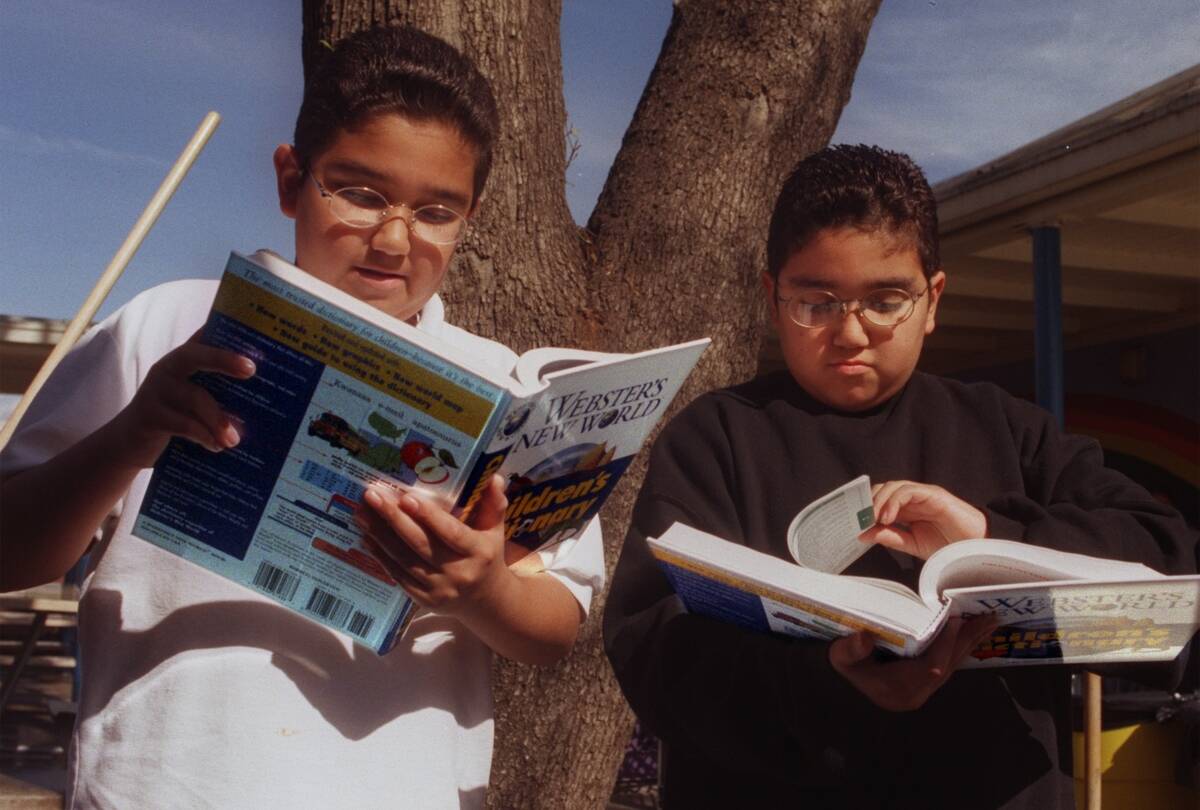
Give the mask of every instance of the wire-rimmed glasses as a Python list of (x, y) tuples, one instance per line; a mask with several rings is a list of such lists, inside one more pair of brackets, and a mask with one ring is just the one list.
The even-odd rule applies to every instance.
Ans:
[(391, 217), (394, 210), (398, 209), (413, 235), (424, 241), (439, 245), (452, 244), (460, 240), (466, 230), (467, 220), (462, 215), (450, 208), (439, 204), (431, 204), (414, 209), (404, 203), (391, 204), (381, 193), (367, 187), (345, 187), (330, 192), (310, 172), (310, 177), (321, 195), (327, 201), (334, 216), (346, 225), (356, 228), (370, 228), (377, 227)]
[(804, 328), (821, 328), (841, 323), (845, 316), (852, 313), (869, 323), (881, 327), (894, 328), (908, 319), (915, 310), (916, 302), (930, 290), (929, 284), (919, 294), (900, 289), (876, 289), (861, 298), (842, 300), (829, 291), (820, 290), (804, 291), (790, 298), (776, 297), (794, 323)]

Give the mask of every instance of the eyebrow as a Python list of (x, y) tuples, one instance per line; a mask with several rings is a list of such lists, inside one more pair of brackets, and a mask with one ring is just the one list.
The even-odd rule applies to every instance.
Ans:
[[(819, 278), (785, 279), (782, 286), (797, 289), (807, 289), (829, 291), (838, 288), (838, 283), (835, 279)], [(879, 279), (870, 283), (867, 287), (872, 290), (885, 289), (898, 289), (909, 290), (914, 286), (914, 282), (911, 278), (900, 276)]]
[[(367, 165), (349, 159), (333, 160), (325, 167), (326, 171), (353, 176), (355, 182), (361, 181), (368, 184), (388, 185), (391, 181), (387, 175)], [(470, 207), (471, 201), (470, 197), (448, 188), (434, 186), (422, 188), (419, 196), (423, 199), (431, 199), (438, 203), (464, 212)]]

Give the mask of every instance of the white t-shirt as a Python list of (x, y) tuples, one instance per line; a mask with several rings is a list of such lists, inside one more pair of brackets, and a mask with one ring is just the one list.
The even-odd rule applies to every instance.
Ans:
[[(427, 613), (419, 615), (393, 650), (381, 657), (251, 591), (129, 534), (151, 474), (140, 472), (124, 499), (120, 520), (109, 542), (95, 550), (79, 607), (83, 684), (72, 750), (68, 796), (72, 808), (442, 808), (482, 806), (490, 769), (493, 729), (489, 649), (453, 618)], [(178, 281), (146, 291), (86, 335), (49, 380), (2, 456), (6, 474), (46, 461), (103, 425), (128, 403), (154, 362), (194, 333), (204, 321), (217, 288), (215, 281)], [(579, 537), (542, 554), (548, 571), (572, 592), (586, 612), (592, 593), (602, 587), (604, 567), (598, 520)], [(516, 358), (509, 349), (446, 323), (436, 295), (422, 310), (419, 326), (507, 372)]]

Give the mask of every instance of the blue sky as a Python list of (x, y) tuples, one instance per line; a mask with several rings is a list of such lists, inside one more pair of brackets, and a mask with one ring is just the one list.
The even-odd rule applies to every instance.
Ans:
[[(104, 315), (145, 287), (173, 278), (217, 275), (230, 249), (291, 248), (290, 226), (275, 207), (270, 155), (275, 144), (289, 140), (301, 92), (299, 3), (292, 0), (211, 0), (201, 3), (130, 0), (43, 0), (6, 4), (0, 37), (0, 186), (6, 194), (0, 212), (0, 313), (67, 319), (75, 312), (207, 109), (218, 109), (225, 121), (100, 312)], [(991, 0), (887, 0), (876, 21), (835, 141), (877, 143), (912, 154), (934, 181), (959, 173), (1192, 65), (1200, 37), (1200, 5), (1194, 0)], [(563, 31), (565, 95), (582, 150), (568, 172), (568, 197), (577, 220), (586, 219), (660, 47), (672, 11), (669, 0), (565, 0)]]

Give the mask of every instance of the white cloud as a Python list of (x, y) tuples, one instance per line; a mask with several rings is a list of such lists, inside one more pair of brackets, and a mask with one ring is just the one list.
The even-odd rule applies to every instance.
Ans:
[(159, 158), (148, 155), (111, 149), (78, 138), (45, 136), (31, 132), (22, 131), (0, 123), (0, 150), (10, 156), (16, 154), (37, 157), (81, 157), (91, 161), (99, 161), (110, 164), (131, 164), (163, 169), (169, 164)]
[(1083, 2), (1010, 2), (973, 4), (885, 4), (875, 24), (856, 80), (853, 99), (846, 109), (834, 140), (872, 142), (911, 153), (935, 180), (969, 169), (1116, 101), (1193, 64), (1200, 35), (1200, 7), (1190, 0), (1129, 4), (1115, 0)]

